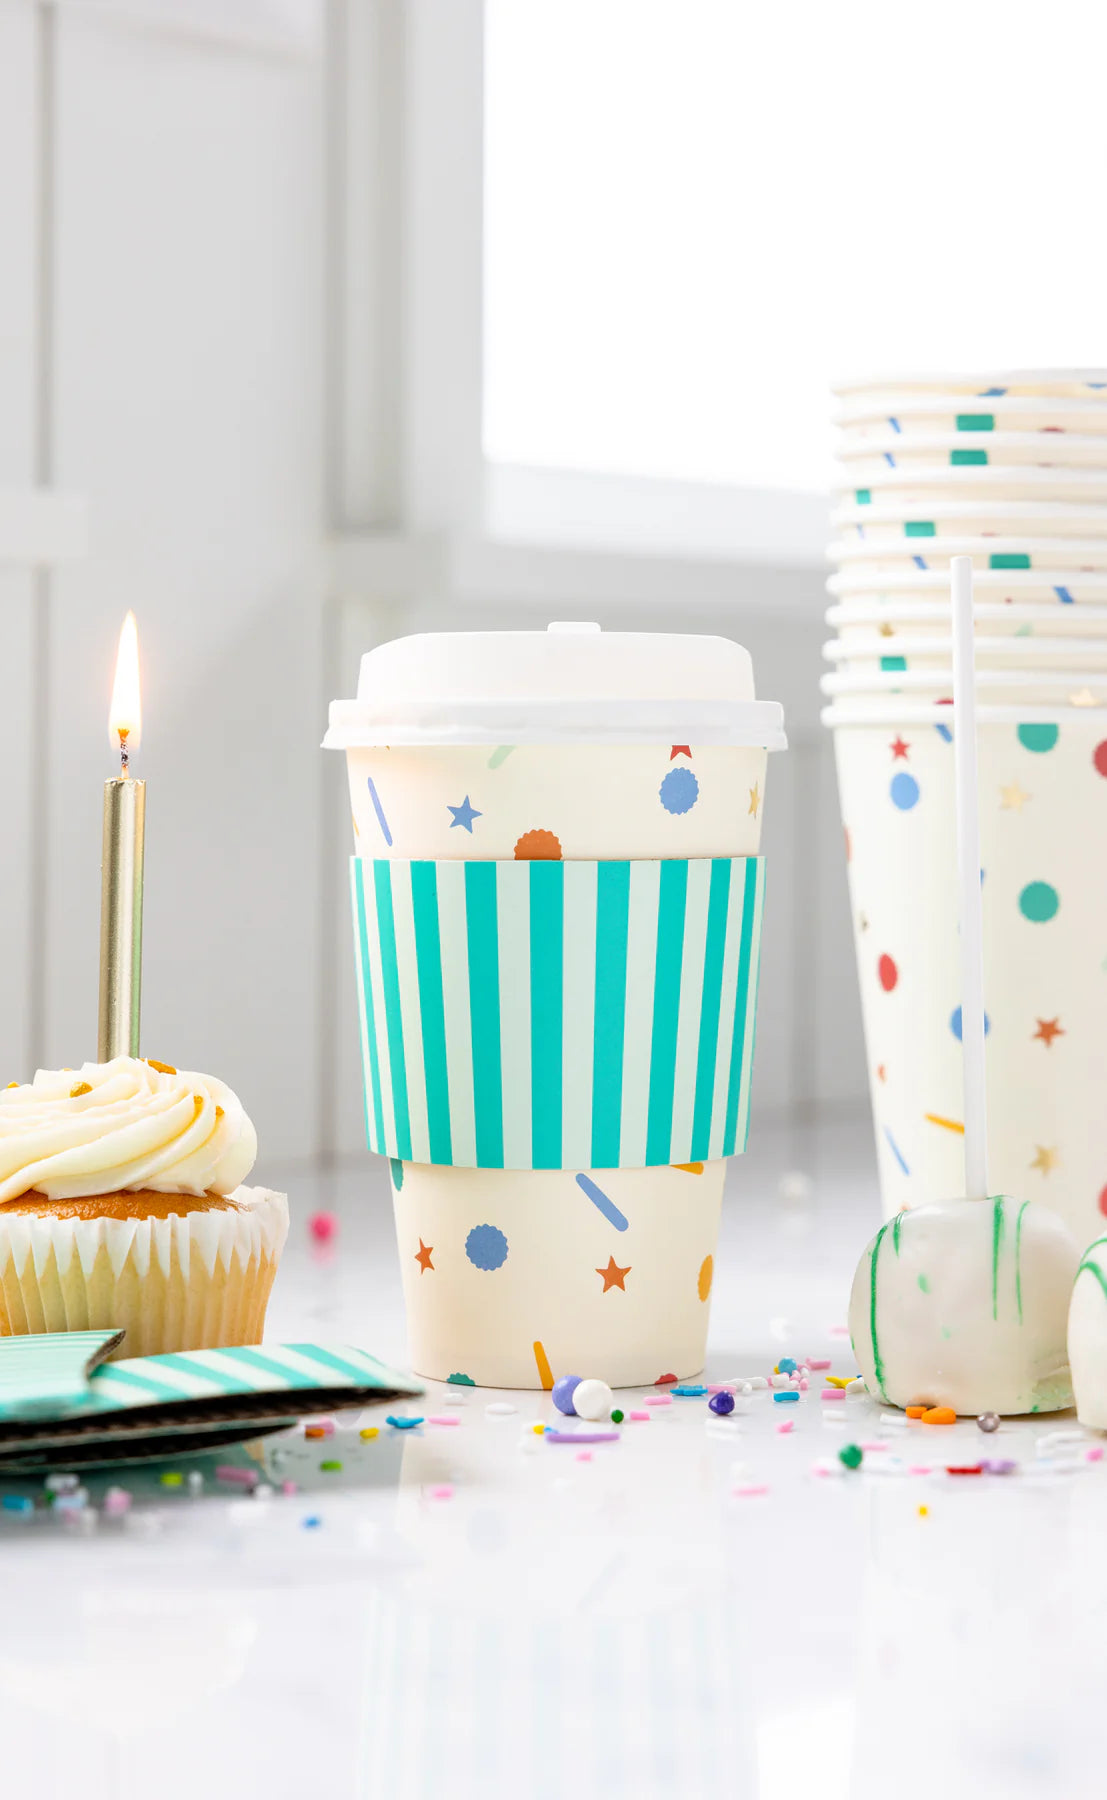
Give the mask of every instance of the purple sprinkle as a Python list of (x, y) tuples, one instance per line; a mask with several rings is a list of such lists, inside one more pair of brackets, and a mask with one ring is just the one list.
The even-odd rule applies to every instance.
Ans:
[(545, 1442), (582, 1445), (614, 1441), (618, 1441), (621, 1434), (617, 1431), (579, 1432), (563, 1432), (547, 1427), (542, 1437)]
[(980, 1466), (985, 1473), (1000, 1475), (1006, 1475), (1011, 1473), (1019, 1466), (1014, 1459), (983, 1459)]
[(215, 1472), (216, 1478), (221, 1481), (237, 1485), (254, 1487), (257, 1483), (259, 1478), (257, 1471), (233, 1465), (217, 1465)]
[(394, 842), (372, 777), (368, 777), (367, 782), (370, 798), (386, 843), (390, 848)]

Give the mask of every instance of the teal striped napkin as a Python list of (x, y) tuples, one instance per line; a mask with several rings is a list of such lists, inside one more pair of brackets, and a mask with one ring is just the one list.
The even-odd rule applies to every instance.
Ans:
[(727, 1157), (746, 1148), (764, 886), (763, 858), (626, 861), (370, 861), (354, 857), (351, 872), (368, 1140), (372, 1150), (402, 1160), (469, 1167), (532, 1169), (643, 1167)]

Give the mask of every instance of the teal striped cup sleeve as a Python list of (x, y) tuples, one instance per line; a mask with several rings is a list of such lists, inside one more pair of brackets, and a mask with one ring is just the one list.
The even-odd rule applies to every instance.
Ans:
[(740, 1153), (747, 1141), (764, 884), (764, 858), (602, 861), (407, 861), (351, 858), (351, 882), (369, 1148), (396, 1159), (461, 1167), (520, 1169), (636, 1168), (705, 1161)]

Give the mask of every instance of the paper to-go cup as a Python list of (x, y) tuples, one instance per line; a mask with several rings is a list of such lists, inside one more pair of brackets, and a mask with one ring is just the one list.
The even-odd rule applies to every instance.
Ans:
[(784, 746), (780, 707), (756, 701), (748, 653), (725, 639), (633, 634), (564, 626), (542, 632), (444, 634), (398, 640), (363, 657), (357, 700), (333, 704), (327, 744), (346, 749), (355, 840), (352, 878), (369, 1143), (389, 1156), (413, 1367), (431, 1378), (495, 1386), (547, 1387), (556, 1373), (591, 1374), (623, 1386), (702, 1367), (725, 1158), (745, 1146), (763, 882), (759, 843), (768, 750)]
[[(1107, 637), (1107, 605), (1059, 603), (1047, 602), (1001, 604), (985, 602), (974, 607), (974, 636), (982, 651), (994, 649), (996, 639), (1064, 639), (1087, 644)], [(923, 601), (894, 598), (885, 601), (868, 598), (854, 600), (828, 608), (824, 616), (844, 644), (874, 637), (889, 640), (881, 646), (885, 653), (893, 652), (892, 638), (900, 641), (936, 635), (948, 624), (949, 611), (930, 600)]]
[[(952, 638), (938, 635), (932, 622), (929, 631), (883, 634), (870, 631), (858, 636), (845, 635), (829, 640), (823, 647), (823, 657), (841, 672), (859, 676), (904, 673), (916, 670), (943, 672), (947, 680), (952, 668)], [(1107, 674), (1107, 639), (1049, 638), (1043, 635), (981, 636), (976, 645), (977, 670), (1016, 669), (1037, 677), (1041, 674), (1077, 681), (1084, 672)]]
[(854, 443), (880, 439), (890, 432), (907, 442), (917, 436), (951, 433), (974, 439), (980, 435), (1001, 432), (1056, 434), (1102, 437), (1107, 433), (1107, 396), (1066, 398), (1039, 395), (978, 397), (950, 394), (888, 394), (883, 400), (866, 397), (849, 397), (837, 411), (833, 420), (845, 440)]
[[(833, 541), (827, 548), (828, 559), (838, 566), (838, 578), (848, 587), (856, 576), (881, 576), (889, 579), (941, 571), (948, 583), (950, 559), (957, 554), (971, 557), (975, 574), (1015, 575), (1065, 570), (1096, 578), (1107, 572), (1107, 543), (1101, 538), (1044, 537), (1028, 535), (1025, 523), (1011, 532), (1009, 519), (1001, 535), (994, 525), (984, 530), (934, 533), (921, 528), (900, 538), (868, 537), (855, 529), (846, 537)], [(924, 527), (928, 521), (913, 519), (913, 526)]]
[[(982, 609), (1037, 604), (1067, 607), (1078, 605), (1107, 606), (1107, 569), (1092, 573), (1042, 565), (1034, 567), (983, 569), (974, 573), (974, 591), (979, 597), (974, 616)], [(948, 568), (911, 568), (892, 573), (853, 561), (848, 569), (830, 576), (825, 586), (832, 595), (851, 604), (875, 599), (891, 603), (931, 603), (948, 612), (950, 580)]]
[(834, 487), (844, 501), (854, 501), (859, 506), (899, 504), (941, 507), (947, 500), (989, 506), (993, 501), (1044, 504), (1090, 504), (1102, 507), (1107, 491), (1107, 469), (1087, 468), (964, 466), (921, 468), (910, 466), (887, 467), (875, 475), (859, 478), (847, 467)]
[[(990, 1163), (994, 1190), (1048, 1203), (1064, 1217), (1081, 1244), (1099, 1233), (1107, 1207), (1107, 962), (1107, 708), (1060, 711), (984, 704), (978, 709)], [(866, 718), (846, 700), (822, 715), (834, 732), (881, 1184), (886, 1214), (963, 1191), (963, 1156), (952, 705), (940, 711), (891, 695)]]
[(899, 545), (968, 536), (993, 536), (997, 553), (1004, 553), (1003, 537), (1026, 535), (1099, 541), (1107, 539), (1107, 508), (1099, 504), (992, 498), (962, 499), (935, 495), (932, 502), (857, 500), (836, 507), (831, 520), (850, 539), (876, 544)]
[(864, 440), (843, 434), (836, 451), (850, 484), (863, 485), (867, 476), (878, 481), (894, 469), (916, 470), (985, 468), (1107, 469), (1107, 438), (1063, 431), (922, 431), (909, 437), (890, 427)]
[(1003, 370), (984, 373), (914, 372), (851, 377), (836, 382), (831, 392), (850, 401), (860, 398), (882, 405), (892, 404), (912, 395), (949, 394), (986, 405), (1007, 397), (1023, 398), (1041, 396), (1083, 399), (1101, 403), (1107, 398), (1107, 370), (1095, 367), (1064, 370)]

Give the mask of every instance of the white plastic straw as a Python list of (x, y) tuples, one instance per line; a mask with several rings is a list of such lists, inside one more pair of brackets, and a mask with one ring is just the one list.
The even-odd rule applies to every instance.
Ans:
[(951, 558), (955, 768), (960, 910), (962, 1057), (963, 1065), (965, 1190), (967, 1199), (988, 1197), (986, 1082), (983, 941), (975, 689), (972, 560), (967, 555)]

